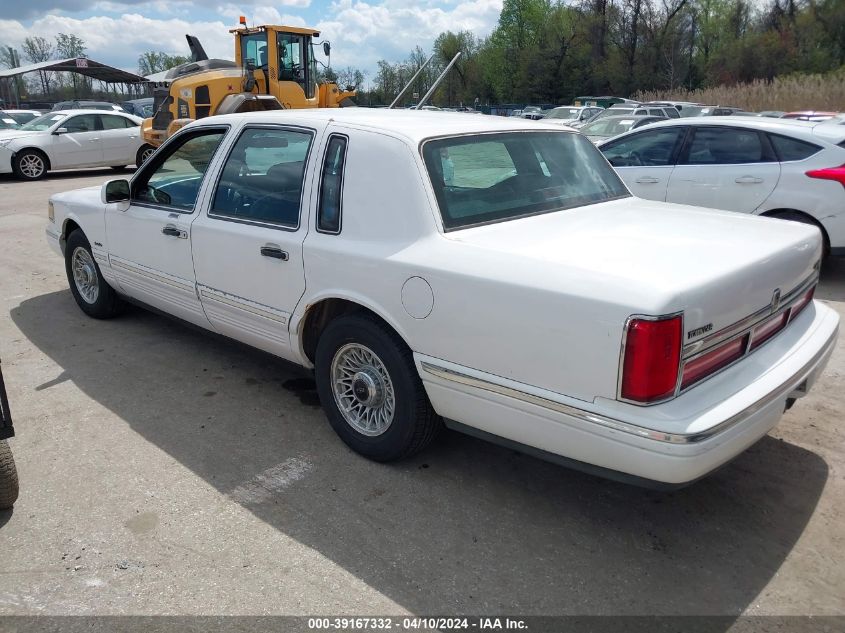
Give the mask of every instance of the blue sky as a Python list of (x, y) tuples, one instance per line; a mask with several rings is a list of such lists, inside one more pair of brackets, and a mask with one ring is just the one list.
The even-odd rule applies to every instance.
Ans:
[(401, 60), (417, 45), (429, 50), (435, 37), (442, 31), (468, 29), (480, 36), (487, 35), (495, 25), (501, 8), (501, 0), (287, 0), (270, 4), (253, 0), (231, 3), (227, 0), (210, 0), (201, 3), (176, 0), (141, 1), (137, 0), (3, 0), (0, 4), (0, 44), (18, 46), (28, 35), (38, 35), (52, 39), (57, 33), (75, 33), (86, 41), (90, 58), (136, 72), (138, 54), (148, 50), (161, 50), (174, 54), (188, 54), (184, 34), (190, 33), (199, 37), (211, 57), (233, 58), (233, 42), (226, 29), (237, 26), (239, 15), (245, 15), (250, 22), (315, 26), (332, 44), (332, 66), (338, 69), (352, 66), (368, 71), (371, 79), (378, 59)]

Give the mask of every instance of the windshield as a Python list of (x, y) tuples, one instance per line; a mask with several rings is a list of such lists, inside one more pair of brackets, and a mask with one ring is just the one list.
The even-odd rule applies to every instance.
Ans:
[(15, 129), (19, 128), (18, 122), (9, 115), (0, 111), (0, 129)]
[(593, 122), (581, 128), (581, 133), (587, 136), (614, 136), (630, 130), (636, 119), (608, 119)]
[(514, 132), (457, 137), (429, 141), (423, 145), (423, 155), (437, 199), (445, 230), (452, 230), (480, 224), (557, 211), (618, 198), (630, 195), (619, 177), (595, 147), (582, 135), (564, 132)]
[(65, 119), (68, 115), (51, 112), (38, 117), (21, 126), (19, 129), (29, 131), (45, 131), (49, 129), (57, 122)]
[(562, 119), (569, 120), (578, 118), (580, 114), (580, 109), (576, 108), (555, 108), (548, 113), (545, 118), (554, 119)]

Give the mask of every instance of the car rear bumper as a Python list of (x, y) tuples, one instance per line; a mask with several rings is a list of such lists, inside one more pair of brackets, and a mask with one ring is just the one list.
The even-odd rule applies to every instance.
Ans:
[[(481, 432), (565, 458), (567, 464), (578, 467), (578, 461), (607, 476), (676, 485), (692, 482), (725, 464), (764, 436), (779, 422), (788, 399), (805, 396), (823, 370), (836, 344), (839, 319), (837, 313), (818, 303), (815, 310), (806, 310), (798, 319), (806, 319), (803, 328), (781, 346), (759, 351), (758, 361), (771, 364), (759, 378), (728, 395), (714, 399), (718, 403), (682, 419), (677, 417), (683, 395), (671, 409), (661, 405), (641, 409), (620, 403), (602, 407), (565, 397), (415, 353), (418, 369), (435, 410), (444, 417)], [(690, 392), (723, 389), (732, 376), (722, 375), (719, 380), (706, 381)], [(687, 399), (688, 409), (694, 410), (698, 401)], [(636, 410), (637, 417), (625, 414), (626, 410)], [(646, 423), (650, 414), (655, 424)]]

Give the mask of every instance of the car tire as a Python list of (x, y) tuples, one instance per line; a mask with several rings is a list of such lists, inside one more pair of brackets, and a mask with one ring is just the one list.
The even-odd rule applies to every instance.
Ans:
[(111, 318), (120, 312), (122, 302), (115, 291), (103, 278), (100, 269), (93, 256), (89, 242), (81, 230), (74, 230), (67, 239), (65, 254), (66, 273), (71, 292), (76, 302), (82, 311), (93, 318), (104, 319)]
[(393, 330), (375, 317), (362, 313), (355, 313), (333, 320), (318, 339), (315, 360), (316, 384), (321, 403), (334, 430), (348, 446), (363, 456), (378, 462), (395, 461), (412, 455), (427, 447), (441, 428), (442, 422), (429, 401), (415, 366), (411, 350)]
[(49, 161), (44, 153), (34, 149), (25, 149), (15, 155), (13, 161), (13, 171), (18, 178), (26, 180), (38, 180), (44, 177), (47, 173), (49, 169)]
[(822, 256), (827, 257), (830, 252), (830, 246), (829, 239), (826, 232), (820, 224), (815, 219), (808, 215), (798, 211), (787, 210), (767, 214), (768, 217), (798, 222), (814, 226), (818, 228), (822, 235), (823, 243)]
[(7, 440), (0, 440), (0, 510), (7, 510), (12, 508), (19, 495), (19, 482), (15, 462)]
[(149, 144), (145, 144), (139, 149), (136, 155), (136, 166), (139, 167), (150, 158), (155, 151), (157, 149)]

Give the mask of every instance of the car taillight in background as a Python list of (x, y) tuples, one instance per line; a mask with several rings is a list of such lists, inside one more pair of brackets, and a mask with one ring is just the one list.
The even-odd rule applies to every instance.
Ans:
[(658, 401), (674, 395), (679, 371), (682, 342), (682, 315), (677, 315), (655, 319), (633, 317), (628, 323), (624, 352), (622, 380), (620, 394), (622, 398), (636, 402), (647, 403)]
[(845, 187), (845, 165), (842, 166), (806, 171), (807, 176), (812, 178), (819, 179), (830, 180), (838, 182)]

